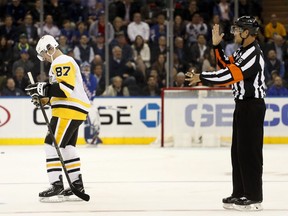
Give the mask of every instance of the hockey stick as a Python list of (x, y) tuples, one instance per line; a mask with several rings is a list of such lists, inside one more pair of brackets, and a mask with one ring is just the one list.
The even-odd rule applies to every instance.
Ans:
[[(41, 111), (45, 120), (45, 122), (48, 128), (49, 133), (51, 138), (54, 143), (54, 146), (55, 148), (60, 161), (66, 177), (68, 183), (70, 187), (70, 188), (75, 195), (83, 200), (88, 201), (89, 201), (90, 197), (89, 195), (79, 191), (79, 190), (76, 189), (72, 183), (67, 170), (61, 153), (54, 135), (53, 136), (53, 131), (49, 123), (49, 121), (47, 115), (41, 102), (40, 98), (39, 97), (39, 102)], [(32, 84), (34, 84), (35, 83), (32, 75), (31, 72), (27, 72), (28, 76), (31, 83)]]

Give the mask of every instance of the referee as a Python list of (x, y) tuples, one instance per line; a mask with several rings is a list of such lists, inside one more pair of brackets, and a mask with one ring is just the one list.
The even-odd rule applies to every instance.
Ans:
[(265, 95), (264, 68), (264, 61), (263, 54), (255, 38), (259, 29), (259, 25), (253, 16), (242, 16), (236, 20), (235, 24), (231, 28), (231, 32), (234, 36), (235, 42), (241, 45), (230, 57), (225, 56), (224, 52), (220, 44), (224, 34), (219, 32), (219, 25), (214, 26), (212, 32), (212, 39), (218, 66), (221, 70), (210, 72), (203, 71), (200, 75), (193, 72), (186, 72), (186, 79), (192, 85), (201, 81), (207, 81), (215, 85), (232, 85), (232, 89), (235, 101), (235, 108), (233, 116), (233, 128), (231, 154), (233, 190), (231, 196), (223, 199), (223, 207), (226, 209), (234, 209), (244, 211), (257, 211), (262, 210), (261, 204), (263, 199), (262, 188), (263, 158), (263, 127), (266, 108), (264, 100)]

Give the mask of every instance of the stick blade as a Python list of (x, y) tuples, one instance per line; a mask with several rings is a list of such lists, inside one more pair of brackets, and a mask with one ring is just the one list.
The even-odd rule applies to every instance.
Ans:
[(75, 195), (83, 200), (88, 202), (90, 200), (90, 196), (87, 194), (81, 192), (74, 187), (70, 187), (72, 191)]

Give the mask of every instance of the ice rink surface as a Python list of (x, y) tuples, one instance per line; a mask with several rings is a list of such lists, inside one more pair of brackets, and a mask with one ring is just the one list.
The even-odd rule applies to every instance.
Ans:
[(37, 193), (49, 187), (45, 165), (44, 150), (42, 146), (0, 146), (0, 165), (1, 169), (0, 188), (0, 215), (31, 216), (88, 216), (92, 215), (103, 216), (225, 216), (243, 215), (288, 216), (288, 145), (264, 145), (264, 167), (263, 184), (264, 192), (263, 211), (247, 213), (224, 210), (221, 202), (222, 198), (231, 195), (231, 176), (230, 147), (162, 148), (151, 146), (101, 146), (97, 147), (79, 146), (78, 151), (81, 158), (83, 179), (86, 187), (86, 191), (92, 198), (87, 202), (39, 203)]

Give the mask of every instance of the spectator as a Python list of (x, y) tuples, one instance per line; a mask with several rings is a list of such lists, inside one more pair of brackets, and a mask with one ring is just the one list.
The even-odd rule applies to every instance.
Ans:
[(143, 40), (142, 36), (138, 35), (135, 40), (131, 47), (132, 47), (133, 52), (134, 60), (136, 63), (136, 68), (142, 73), (145, 78), (146, 76), (146, 72), (147, 68), (150, 68), (150, 60), (151, 56), (150, 53), (150, 49), (147, 43), (145, 43), (144, 38)]
[[(96, 35), (97, 37), (98, 33), (102, 33), (102, 34), (105, 39), (105, 16), (104, 11), (101, 11), (99, 15), (98, 20), (93, 21), (90, 26), (89, 29), (89, 34), (93, 41), (96, 41)], [(108, 33), (108, 43), (109, 43), (113, 40), (114, 36), (114, 30), (112, 25), (109, 21), (107, 25), (108, 30), (107, 35)]]
[(275, 50), (269, 50), (268, 53), (267, 60), (265, 62), (265, 72), (266, 84), (270, 79), (271, 81), (271, 73), (273, 70), (277, 70), (278, 71), (280, 76), (283, 77), (284, 77), (285, 71), (284, 65), (281, 61), (277, 59), (277, 56)]
[(166, 36), (167, 32), (166, 22), (165, 24), (165, 22), (166, 18), (164, 14), (161, 13), (157, 15), (157, 23), (153, 25), (152, 26), (150, 29), (150, 43), (157, 43), (160, 36), (162, 35)]
[(204, 54), (205, 50), (209, 48), (206, 44), (206, 40), (205, 35), (201, 34), (198, 34), (197, 39), (197, 43), (195, 43), (191, 46), (192, 54), (191, 56), (192, 62), (193, 63), (197, 66), (197, 68), (201, 69), (202, 67), (203, 62), (204, 58)]
[[(233, 12), (231, 12), (230, 3), (228, 0), (220, 0), (220, 2), (219, 3), (214, 5), (213, 12), (213, 18), (211, 19), (215, 19), (217, 16), (219, 19), (219, 23), (221, 23), (221, 28), (223, 28), (223, 32), (225, 33), (225, 38), (227, 41), (228, 37), (232, 38), (232, 37), (230, 33), (230, 25), (233, 20)], [(212, 29), (209, 29), (209, 35), (210, 33)], [(212, 38), (209, 38), (209, 42), (210, 40)], [(213, 25), (213, 24), (211, 25), (212, 27)], [(217, 23), (213, 23), (215, 24)], [(234, 11), (234, 8), (233, 9)]]
[(96, 92), (97, 84), (96, 79), (93, 73), (91, 73), (91, 65), (87, 62), (83, 62), (81, 65), (81, 74), (82, 76), (84, 89), (90, 101), (92, 101), (96, 94)]
[(214, 15), (218, 15), (219, 16), (221, 21), (225, 23), (229, 24), (230, 22), (233, 18), (233, 16), (230, 10), (230, 3), (226, 0), (220, 0), (220, 2), (214, 6), (213, 13)]
[(190, 48), (187, 46), (185, 46), (183, 38), (179, 36), (177, 36), (174, 41), (174, 54), (176, 54), (179, 61), (180, 62), (184, 65), (186, 66), (187, 65), (192, 61), (192, 55), (191, 48)]
[(6, 36), (1, 36), (0, 39), (0, 76), (3, 77), (12, 76), (12, 72), (13, 54), (13, 50), (11, 44), (8, 43), (6, 38), (4, 37)]
[(225, 41), (229, 41), (233, 40), (233, 36), (230, 32), (230, 29), (231, 25), (223, 22), (220, 20), (220, 16), (216, 14), (214, 15), (213, 15), (211, 19), (208, 23), (207, 28), (208, 28), (207, 32), (206, 37), (208, 43), (211, 44), (212, 40), (212, 31), (213, 27), (215, 24), (219, 25), (220, 31), (224, 33), (224, 35), (223, 37)]
[(127, 31), (130, 42), (132, 43), (134, 42), (137, 35), (141, 35), (145, 42), (148, 42), (149, 40), (150, 29), (149, 25), (141, 20), (141, 14), (137, 12), (134, 15), (133, 22), (131, 22), (128, 26), (128, 27)]
[(174, 37), (181, 37), (184, 41), (184, 39), (186, 35), (186, 24), (187, 24), (180, 15), (176, 15), (174, 19), (173, 27)]
[(6, 14), (7, 0), (4, 0), (0, 1), (0, 20), (3, 21)]
[(204, 59), (202, 65), (202, 71), (216, 71), (216, 67), (217, 65), (216, 60), (215, 53), (213, 49), (209, 48), (204, 51)]
[(24, 68), (20, 67), (17, 67), (15, 71), (15, 74), (13, 78), (14, 78), (15, 83), (15, 87), (20, 89), (24, 92), (25, 92), (25, 88), (30, 84), (28, 79), (25, 75), (25, 73)]
[(31, 60), (34, 61), (37, 59), (37, 54), (35, 48), (33, 48), (30, 44), (29, 46), (27, 35), (24, 33), (22, 33), (19, 37), (19, 42), (16, 43), (13, 49), (13, 57), (14, 61), (19, 59), (20, 58), (20, 54), (24, 49), (29, 55)]
[(197, 42), (198, 35), (200, 35), (201, 34), (206, 36), (208, 31), (207, 32), (208, 28), (207, 25), (203, 22), (203, 18), (201, 16), (198, 12), (195, 12), (192, 17), (191, 21), (186, 25), (187, 41), (189, 46), (191, 46), (195, 43)]
[(277, 76), (274, 78), (274, 82), (272, 86), (268, 88), (267, 92), (267, 96), (274, 97), (288, 96), (288, 90), (287, 88), (283, 86), (283, 81), (281, 77), (280, 76)]
[(175, 74), (175, 77), (177, 73), (183, 71), (186, 71), (189, 65), (190, 64), (187, 64), (179, 60), (177, 55), (174, 52), (173, 57), (173, 68), (174, 68), (176, 72), (174, 75), (173, 73), (173, 78)]
[(102, 57), (99, 55), (95, 55), (91, 63), (91, 68), (94, 68), (96, 64), (97, 65), (102, 65), (103, 73), (104, 71), (104, 63)]
[(179, 72), (178, 74), (177, 72), (175, 79), (173, 83), (173, 87), (177, 87), (180, 88), (184, 87), (188, 87), (188, 84), (185, 80), (185, 74), (183, 72)]
[(158, 58), (152, 65), (152, 69), (156, 70), (159, 77), (159, 80), (161, 84), (159, 87), (167, 86), (166, 85), (166, 59), (164, 55), (162, 54), (161, 53), (158, 57)]
[(32, 16), (36, 26), (39, 26), (40, 19), (41, 9), (41, 1), (39, 0), (35, 0), (35, 2), (31, 8), (31, 9), (28, 10), (28, 14), (32, 14), (30, 15)]
[(151, 50), (151, 64), (153, 64), (158, 58), (160, 54), (164, 55), (166, 58), (166, 53), (168, 52), (167, 49), (167, 40), (165, 36), (160, 36), (157, 44), (155, 44), (150, 48)]
[(199, 9), (197, 5), (197, 1), (195, 0), (191, 0), (189, 5), (188, 8), (185, 8), (182, 14), (181, 12), (180, 15), (182, 15), (182, 18), (186, 21), (191, 21), (192, 17), (194, 13), (199, 11)]
[(272, 14), (271, 17), (270, 21), (267, 25), (266, 23), (265, 29), (264, 31), (266, 40), (268, 40), (270, 42), (273, 38), (274, 35), (277, 34), (283, 37), (285, 39), (287, 34), (285, 26), (282, 23), (278, 22), (278, 19), (276, 14)]
[(85, 21), (89, 20), (88, 19), (89, 14), (88, 11), (88, 7), (82, 4), (81, 5), (81, 0), (74, 0), (69, 4), (68, 9), (68, 16), (71, 20), (72, 22), (77, 23)]
[(62, 28), (60, 29), (61, 35), (64, 35), (67, 39), (67, 43), (70, 45), (72, 45), (72, 42), (74, 30), (72, 27), (71, 20), (67, 19), (64, 19), (62, 24)]
[(158, 86), (157, 83), (157, 81), (154, 76), (149, 76), (147, 80), (147, 84), (144, 88), (142, 94), (144, 96), (160, 96), (161, 92), (161, 91)]
[[(274, 83), (275, 78), (279, 76), (279, 72), (277, 70), (273, 70), (271, 73), (271, 78), (266, 84), (267, 88), (270, 88)], [(283, 79), (283, 84), (286, 88), (286, 83)]]
[[(52, 36), (57, 39), (60, 35), (61, 34), (60, 30), (58, 26), (54, 24), (53, 16), (49, 14), (45, 16), (45, 22), (43, 26), (43, 35), (46, 35), (47, 34)], [(38, 26), (38, 35), (41, 36), (41, 28), (42, 27)]]
[(134, 75), (136, 67), (134, 62), (129, 60), (130, 61), (124, 59), (123, 55), (122, 50), (119, 46), (115, 46), (112, 50), (112, 56), (109, 62), (110, 66), (109, 65), (110, 71), (110, 77), (112, 78), (116, 76), (120, 76), (123, 80), (130, 79), (135, 79)]
[(17, 40), (17, 29), (14, 25), (13, 27), (13, 17), (9, 15), (6, 15), (4, 20), (4, 24), (1, 26), (0, 27), (0, 35), (5, 37), (7, 39), (7, 43), (12, 46)]
[(114, 35), (115, 36), (118, 34), (116, 33), (123, 32), (124, 32), (126, 38), (128, 38), (127, 30), (127, 26), (125, 25), (124, 24), (123, 20), (122, 18), (117, 16), (113, 21)]
[(86, 35), (82, 35), (80, 39), (80, 41), (79, 45), (75, 46), (74, 50), (74, 54), (75, 58), (76, 59), (82, 63), (86, 61), (90, 63), (91, 63), (92, 59), (93, 61), (94, 56), (94, 52), (92, 46), (89, 45), (89, 40), (87, 36)]
[(88, 43), (90, 39), (90, 37), (87, 25), (85, 22), (79, 22), (78, 24), (77, 22), (76, 28), (73, 32), (72, 40), (72, 44), (73, 46), (78, 45), (79, 45), (79, 41), (80, 41), (82, 36), (85, 35), (88, 39)]
[(97, 86), (96, 90), (96, 94), (97, 96), (102, 95), (105, 89), (105, 79), (103, 71), (104, 71), (103, 69), (103, 65), (101, 64), (96, 64), (93, 69), (93, 73), (96, 79)]
[(97, 36), (96, 37), (95, 41), (93, 41), (93, 45), (92, 45), (94, 53), (94, 55), (100, 55), (103, 60), (105, 61), (105, 39), (103, 34), (99, 32)]
[(64, 35), (60, 35), (58, 40), (59, 44), (59, 48), (62, 52), (62, 53), (66, 55), (67, 54), (69, 49), (71, 49), (71, 47), (68, 43), (67, 37)]
[[(277, 58), (278, 59), (282, 62), (286, 59), (288, 58), (288, 48), (286, 43), (285, 42), (285, 41), (281, 35), (276, 34), (276, 35), (273, 36), (273, 39), (270, 44), (269, 42), (266, 46), (266, 49), (264, 50), (269, 50), (268, 51), (272, 49), (275, 50)], [(268, 55), (266, 51), (265, 54), (266, 55)]]
[(31, 14), (26, 14), (24, 20), (23, 25), (22, 23), (19, 27), (18, 25), (17, 31), (19, 35), (24, 34), (27, 36), (28, 42), (29, 45), (35, 47), (38, 40), (38, 34), (37, 29), (34, 25), (33, 20), (33, 18)]
[(67, 55), (71, 57), (75, 60), (79, 67), (81, 66), (81, 61), (75, 58), (74, 51), (74, 49), (70, 48), (67, 50)]
[[(58, 28), (60, 28), (62, 24), (62, 22), (67, 16), (67, 15), (66, 11), (70, 12), (70, 10), (65, 10), (65, 5), (61, 2), (63, 1), (55, 0), (51, 0), (46, 3), (45, 9), (45, 13), (48, 14), (50, 14), (54, 19), (54, 21)], [(69, 16), (72, 18), (74, 17)]]
[(120, 76), (116, 76), (112, 78), (112, 84), (108, 86), (106, 90), (103, 92), (102, 96), (118, 96), (116, 97), (123, 96), (129, 96), (129, 91), (127, 87), (125, 86), (123, 86), (123, 80)]
[[(158, 86), (162, 86), (161, 81), (159, 77), (158, 71), (154, 69), (150, 69), (148, 72), (148, 76), (146, 77), (153, 76), (156, 81), (158, 87), (161, 88)], [(145, 79), (148, 80), (148, 79), (149, 78)], [(146, 86), (146, 83), (145, 84)]]
[(1, 94), (3, 96), (25, 96), (26, 94), (20, 89), (15, 87), (15, 83), (14, 79), (10, 77), (10, 78), (7, 79), (5, 86), (2, 91)]
[(13, 24), (16, 26), (17, 26), (23, 23), (23, 20), (27, 11), (27, 9), (23, 3), (21, 3), (21, 0), (12, 0), (10, 4), (9, 2), (6, 9), (6, 14), (14, 18), (14, 20)]
[(20, 52), (20, 59), (15, 61), (13, 64), (12, 69), (13, 76), (14, 76), (16, 72), (16, 68), (20, 67), (24, 68), (25, 72), (25, 73), (30, 72), (32, 72), (33, 76), (36, 78), (39, 72), (38, 70), (36, 75), (36, 71), (35, 73), (34, 68), (35, 64), (29, 59), (29, 54), (25, 49)]
[[(238, 5), (238, 15), (239, 17), (243, 16), (247, 16), (248, 15), (261, 17), (262, 8), (260, 4), (258, 2), (260, 1), (248, 0), (239, 0)], [(234, 13), (235, 1), (231, 1), (230, 7), (230, 11), (231, 11), (233, 18), (235, 15)]]
[(124, 22), (124, 25), (128, 25), (133, 19), (133, 15), (137, 12), (140, 12), (140, 7), (141, 5), (137, 1), (127, 0), (119, 0), (121, 1), (116, 1), (115, 5), (117, 9), (116, 10), (116, 16), (117, 16), (121, 17)]

